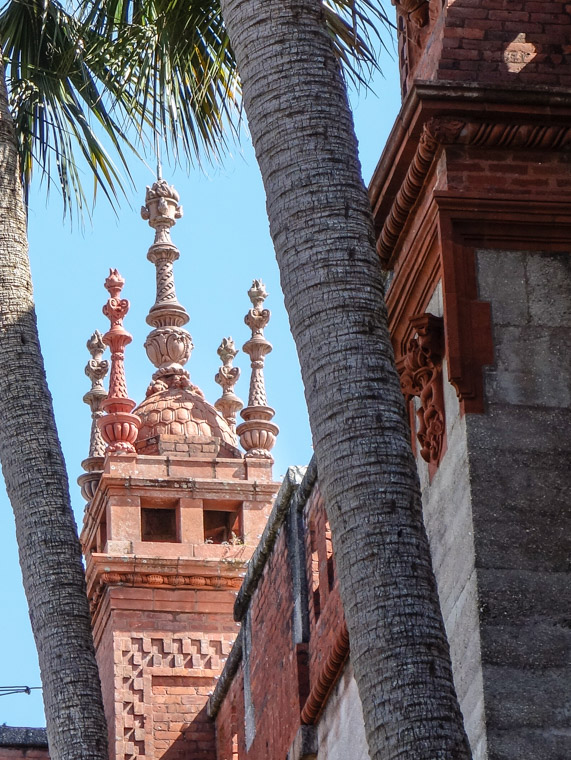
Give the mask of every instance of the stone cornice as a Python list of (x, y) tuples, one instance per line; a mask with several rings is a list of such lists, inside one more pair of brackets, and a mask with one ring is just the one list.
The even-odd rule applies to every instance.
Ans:
[[(398, 240), (419, 197), (427, 177), (441, 148), (447, 145), (498, 147), (525, 150), (562, 150), (571, 148), (571, 94), (567, 91), (526, 90), (469, 86), (458, 88), (437, 84), (432, 85), (416, 84), (402, 108), (371, 182), (369, 190), (375, 221), (378, 251), (385, 265), (390, 268)], [(508, 116), (506, 104), (510, 105)]]

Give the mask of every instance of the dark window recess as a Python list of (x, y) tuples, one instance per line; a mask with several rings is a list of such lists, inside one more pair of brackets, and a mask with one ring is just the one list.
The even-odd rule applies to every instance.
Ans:
[(207, 509), (203, 511), (204, 519), (204, 533), (205, 541), (209, 543), (217, 544), (238, 542), (242, 540), (242, 535), (239, 512), (235, 511), (223, 511)]
[(101, 552), (105, 552), (106, 545), (107, 541), (107, 524), (105, 516), (101, 521), (99, 527), (99, 537), (98, 535), (99, 551)]
[(176, 515), (176, 509), (164, 508), (141, 508), (141, 533), (142, 541), (157, 542), (177, 542)]

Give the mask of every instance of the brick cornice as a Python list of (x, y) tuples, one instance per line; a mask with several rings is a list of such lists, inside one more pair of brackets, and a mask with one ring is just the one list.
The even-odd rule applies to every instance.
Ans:
[(216, 560), (179, 559), (175, 561), (161, 560), (154, 558), (114, 558), (104, 554), (90, 556), (87, 569), (88, 593), (92, 615), (97, 615), (103, 597), (107, 588), (116, 586), (136, 588), (151, 588), (189, 590), (238, 590), (242, 583), (246, 560), (235, 556), (222, 561)]
[(339, 629), (334, 643), (325, 660), (317, 678), (311, 688), (307, 699), (301, 712), (301, 723), (306, 724), (312, 724), (316, 722), (324, 707), (328, 696), (339, 677), (350, 650), (349, 643), (349, 636), (344, 620)]
[(571, 146), (571, 95), (565, 91), (547, 93), (543, 90), (508, 90), (504, 88), (460, 87), (437, 83), (433, 85), (417, 85), (404, 103), (370, 184), (369, 193), (373, 210), (379, 255), (387, 268), (392, 268), (397, 245), (412, 210), (417, 202), (436, 158), (445, 145), (455, 145), (489, 147), (523, 150), (568, 150)]

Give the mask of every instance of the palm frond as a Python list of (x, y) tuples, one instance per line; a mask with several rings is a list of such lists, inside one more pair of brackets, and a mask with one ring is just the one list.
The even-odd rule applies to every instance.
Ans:
[[(183, 155), (191, 158), (204, 154), (218, 158), (226, 147), (228, 130), (232, 136), (238, 133), (240, 108), (240, 85), (234, 57), (221, 14), (219, 0), (87, 0), (85, 20), (97, 33), (112, 38), (115, 52), (132, 60), (129, 69), (130, 85), (123, 81), (122, 88), (131, 87), (134, 108), (139, 111), (141, 128), (150, 125), (155, 133), (160, 134), (176, 159)], [(325, 19), (346, 77), (356, 84), (367, 84), (373, 71), (378, 69), (378, 47), (384, 47), (382, 31), (392, 26), (379, 0), (323, 0)]]
[[(109, 78), (106, 71), (96, 70), (101, 59), (92, 52), (101, 43), (92, 33), (85, 35), (85, 28), (56, 1), (20, 0), (7, 3), (0, 14), (0, 31), (10, 104), (19, 144), (22, 180), (26, 197), (35, 168), (39, 168), (49, 189), (55, 184), (61, 192), (65, 211), (71, 212), (75, 207), (82, 213), (87, 208), (81, 175), (86, 171), (94, 176), (94, 193), (99, 186), (112, 202), (124, 188), (124, 179), (106, 149), (103, 140), (107, 139), (114, 148), (124, 172), (129, 177), (128, 165), (124, 152), (125, 147), (132, 146), (122, 126), (107, 106), (109, 99), (105, 94)], [(76, 158), (77, 148), (85, 164), (81, 169)], [(122, 95), (114, 90), (115, 104)]]
[(132, 97), (132, 108), (139, 113), (141, 134), (150, 126), (153, 133), (160, 134), (176, 159), (184, 156), (192, 162), (204, 155), (212, 159), (219, 159), (227, 145), (228, 136), (237, 135), (240, 113), (240, 89), (235, 62), (217, 2), (202, 0), (92, 0), (83, 19), (95, 32), (110, 39), (115, 55), (129, 60), (127, 77), (124, 70), (117, 71), (123, 90), (127, 89)]
[[(34, 171), (39, 170), (49, 187), (56, 186), (61, 191), (65, 211), (88, 209), (82, 178), (86, 173), (94, 177), (94, 194), (100, 187), (113, 204), (124, 189), (123, 175), (130, 177), (125, 153), (140, 139), (145, 147), (158, 134), (177, 161), (184, 157), (191, 162), (204, 155), (216, 161), (223, 154), (229, 138), (238, 135), (241, 114), (240, 85), (235, 62), (217, 0), (80, 0), (76, 13), (65, 9), (59, 0), (8, 0), (0, 13), (0, 34), (11, 108), (18, 136), (23, 184), (27, 195)], [(347, 78), (364, 84), (377, 66), (376, 48), (384, 45), (381, 30), (391, 26), (379, 0), (324, 0), (325, 19)], [(120, 170), (105, 148), (106, 143), (114, 150)]]
[(345, 75), (355, 85), (367, 85), (374, 71), (380, 71), (378, 51), (383, 49), (389, 52), (385, 42), (386, 33), (390, 33), (396, 28), (389, 18), (380, 0), (323, 0), (323, 4), (326, 23), (332, 38), (333, 44)]

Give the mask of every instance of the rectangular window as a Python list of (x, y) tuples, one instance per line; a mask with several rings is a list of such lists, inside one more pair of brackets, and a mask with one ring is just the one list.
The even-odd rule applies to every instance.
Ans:
[(204, 537), (205, 542), (216, 544), (234, 544), (243, 542), (242, 513), (242, 502), (217, 500), (204, 500), (203, 505)]
[(145, 542), (177, 542), (177, 519), (176, 508), (157, 508), (141, 507), (141, 539)]

